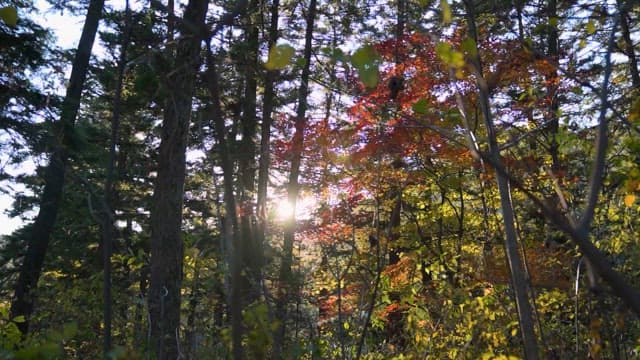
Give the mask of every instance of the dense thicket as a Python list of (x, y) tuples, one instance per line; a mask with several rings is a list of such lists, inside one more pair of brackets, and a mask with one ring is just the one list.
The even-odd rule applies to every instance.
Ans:
[[(55, 10), (86, 16), (82, 38), (76, 50), (58, 50), (47, 29), (33, 23), (35, 9), (29, 1), (10, 1), (0, 6), (0, 190), (16, 199), (8, 214), (25, 218), (24, 226), (0, 240), (0, 358), (183, 358), (286, 359), (601, 358), (624, 359), (637, 357), (640, 351), (640, 200), (640, 80), (637, 57), (640, 7), (632, 1), (598, 4), (581, 1), (315, 1), (248, 1), (128, 2), (121, 9), (93, 0), (70, 6), (56, 1)], [(90, 44), (99, 21), (98, 47)]]

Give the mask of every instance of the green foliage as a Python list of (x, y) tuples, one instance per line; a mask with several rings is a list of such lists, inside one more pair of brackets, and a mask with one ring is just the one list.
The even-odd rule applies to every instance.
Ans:
[(440, 0), (440, 6), (442, 14), (442, 20), (443, 24), (447, 25), (451, 23), (452, 19), (452, 15), (451, 8), (449, 4), (448, 0)]
[[(444, 63), (456, 68), (462, 67), (465, 63), (464, 59), (464, 55), (459, 51), (455, 51), (451, 44), (447, 42), (439, 42), (436, 47), (436, 52), (439, 57)], [(467, 43), (467, 47), (471, 46)]]
[[(581, 213), (588, 184), (594, 142), (602, 59), (579, 48), (605, 48), (604, 36), (611, 28), (615, 4), (592, 6), (563, 4), (553, 16), (524, 1), (521, 14), (505, 1), (476, 3), (477, 41), (470, 39), (464, 18), (463, 2), (419, 0), (399, 13), (393, 2), (319, 2), (323, 15), (314, 33), (311, 92), (304, 135), (300, 186), (322, 204), (297, 222), (292, 268), (295, 273), (286, 281), (278, 281), (282, 264), (282, 224), (275, 220), (273, 203), (248, 221), (249, 233), (266, 231), (253, 247), (270, 254), (250, 261), (260, 262), (260, 299), (244, 309), (242, 346), (248, 358), (271, 358), (278, 322), (287, 324), (282, 358), (303, 359), (355, 358), (362, 338), (362, 359), (513, 359), (521, 355), (520, 331), (503, 247), (500, 205), (491, 166), (472, 157), (466, 148), (464, 113), (483, 152), (488, 135), (478, 105), (476, 80), (466, 57), (480, 55), (490, 92), (504, 167), (534, 195), (565, 213)], [(271, 16), (262, 8), (224, 28), (209, 44), (218, 77), (221, 104), (212, 104), (206, 63), (197, 78), (186, 138), (189, 146), (182, 221), (184, 258), (182, 289), (181, 349), (186, 358), (230, 358), (233, 350), (227, 301), (235, 284), (229, 274), (234, 225), (227, 213), (222, 179), (228, 175), (236, 182), (259, 183), (253, 171), (265, 157), (256, 151), (265, 137), (252, 132), (267, 123), (247, 121), (247, 83), (256, 80), (258, 116), (271, 115), (267, 197), (270, 202), (285, 196), (292, 151), (293, 113), (298, 95), (297, 66), (303, 65), (293, 46), (303, 37), (305, 8), (283, 6), (279, 23), (288, 25), (278, 36), (279, 44), (268, 49), (266, 34), (261, 34), (256, 79), (247, 79), (246, 19), (265, 21)], [(102, 313), (101, 210), (119, 59), (126, 21), (124, 11), (108, 10), (101, 42), (105, 52), (96, 55), (77, 125), (70, 140), (72, 154), (62, 203), (38, 288), (31, 334), (23, 345), (15, 322), (7, 321), (9, 303), (0, 303), (0, 357), (9, 359), (64, 358), (101, 358)], [(187, 64), (169, 64), (165, 54), (175, 49), (177, 33), (170, 42), (165, 12), (150, 8), (130, 13), (132, 29), (125, 69), (114, 190), (111, 196), (116, 227), (113, 260), (113, 349), (108, 356), (115, 359), (147, 358), (150, 213), (157, 172), (158, 144), (163, 134), (161, 124), (174, 91), (166, 86), (167, 75)], [(561, 231), (550, 226), (534, 203), (514, 185), (511, 190), (522, 254), (526, 254), (537, 313), (541, 358), (631, 357), (640, 345), (640, 323), (614, 295), (588, 292), (584, 277), (579, 279), (578, 305), (574, 294), (575, 270), (581, 255)], [(33, 157), (41, 160), (48, 149), (59, 98), (39, 85), (69, 64), (50, 60), (51, 55), (66, 61), (62, 54), (51, 50), (51, 39), (25, 16), (17, 0), (0, 9), (1, 93), (0, 152), (13, 157), (0, 167), (0, 179), (12, 179), (3, 169)], [(637, 237), (640, 226), (640, 143), (636, 130), (640, 121), (640, 103), (631, 80), (626, 56), (617, 56), (608, 102), (611, 125), (604, 181), (592, 228), (592, 239), (626, 280), (640, 289), (640, 248)], [(2, 283), (13, 282), (24, 252), (26, 227), (0, 243)], [(27, 188), (16, 199), (12, 214), (28, 218), (42, 189), (41, 173), (14, 178)], [(563, 46), (558, 57), (562, 72), (546, 56), (553, 31), (558, 31)], [(287, 319), (276, 319), (274, 312), (281, 288), (296, 288), (287, 300)], [(250, 174), (240, 174), (242, 145), (254, 142)], [(232, 174), (221, 173), (221, 139), (228, 139)], [(247, 188), (236, 208), (241, 213), (256, 206), (255, 191)], [(387, 80), (402, 75), (405, 86), (398, 97), (390, 101)], [(277, 72), (272, 111), (266, 105), (268, 76), (275, 76)], [(640, 30), (633, 16), (627, 16), (633, 40)], [(221, 134), (211, 119), (220, 114), (225, 126)], [(402, 38), (396, 34), (399, 16), (405, 21)], [(13, 289), (6, 285), (0, 293), (9, 300)], [(566, 200), (568, 209), (560, 208), (558, 194)], [(400, 193), (400, 214), (393, 222)], [(557, 131), (549, 120), (559, 118)]]
[(23, 341), (22, 336), (15, 324), (25, 320), (17, 318), (12, 321), (7, 320), (7, 311), (8, 307), (0, 306), (0, 358), (10, 360), (29, 360), (52, 359), (60, 359), (64, 357), (63, 348), (65, 343), (75, 337), (79, 331), (76, 323), (68, 323), (63, 326), (61, 330), (51, 330), (40, 339), (30, 337)]
[(247, 347), (253, 358), (259, 359), (266, 358), (273, 340), (270, 335), (278, 328), (278, 322), (271, 319), (270, 318), (269, 310), (266, 303), (255, 303), (243, 310), (243, 318), (245, 325), (248, 329), (247, 334)]
[(0, 20), (1, 20), (6, 24), (11, 27), (15, 27), (17, 26), (18, 18), (17, 10), (15, 6), (6, 6), (1, 8), (0, 9)]
[(412, 110), (417, 114), (422, 115), (427, 113), (428, 109), (428, 103), (426, 99), (420, 99), (412, 104)]
[(378, 83), (378, 68), (380, 59), (374, 47), (370, 45), (366, 45), (355, 50), (351, 57), (351, 64), (357, 69), (359, 77), (363, 84), (368, 88), (374, 88)]
[(291, 45), (287, 44), (277, 44), (272, 47), (269, 52), (268, 56), (268, 60), (265, 64), (265, 67), (269, 70), (280, 70), (286, 67), (290, 63), (293, 56), (295, 52), (295, 50)]

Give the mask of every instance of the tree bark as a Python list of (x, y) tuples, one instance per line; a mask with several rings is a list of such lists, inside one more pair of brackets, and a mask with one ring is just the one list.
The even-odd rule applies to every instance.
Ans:
[(620, 23), (624, 45), (624, 52), (629, 60), (629, 68), (632, 80), (633, 88), (637, 90), (640, 89), (640, 73), (638, 70), (638, 60), (635, 53), (635, 47), (630, 34), (629, 24), (628, 9), (627, 2), (619, 0), (617, 2), (620, 19)]
[(297, 286), (294, 282), (292, 270), (293, 256), (293, 245), (295, 237), (296, 220), (295, 215), (300, 186), (299, 181), (301, 159), (304, 146), (304, 132), (307, 124), (306, 115), (308, 104), (307, 100), (309, 89), (309, 80), (310, 76), (314, 26), (316, 14), (316, 0), (311, 0), (306, 20), (307, 26), (305, 35), (304, 60), (304, 66), (302, 70), (300, 86), (298, 90), (298, 104), (295, 121), (295, 132), (293, 136), (291, 150), (291, 162), (287, 190), (289, 203), (292, 209), (291, 213), (285, 221), (282, 260), (279, 277), (279, 292), (276, 307), (276, 317), (279, 322), (276, 331), (274, 341), (274, 358), (280, 358), (286, 347), (285, 340), (287, 316), (287, 307), (290, 301), (290, 297), (294, 294)]
[(103, 247), (103, 319), (104, 323), (103, 334), (103, 354), (106, 359), (111, 348), (112, 317), (111, 268), (111, 260), (113, 245), (113, 214), (112, 207), (115, 177), (115, 173), (117, 154), (117, 145), (119, 141), (120, 116), (123, 84), (127, 58), (127, 51), (131, 32), (129, 0), (126, 1), (125, 33), (122, 38), (122, 42), (117, 66), (118, 76), (113, 104), (111, 123), (111, 134), (109, 154), (109, 162), (107, 166), (104, 189), (104, 211), (106, 212), (103, 223), (100, 224), (102, 232)]
[(185, 162), (188, 133), (196, 73), (200, 65), (200, 47), (208, 2), (197, 0), (190, 0), (186, 8), (183, 19), (178, 26), (180, 33), (177, 43), (173, 69), (169, 69), (166, 81), (169, 94), (165, 102), (157, 176), (154, 188), (153, 203), (151, 215), (151, 240), (150, 285), (148, 298), (151, 334), (151, 348), (157, 359), (176, 359), (179, 355), (179, 337), (183, 251), (181, 232), (183, 196), (186, 166)]
[[(264, 85), (263, 110), (261, 130), (260, 161), (258, 173), (258, 184), (257, 209), (259, 224), (258, 235), (263, 243), (265, 235), (267, 216), (267, 188), (269, 175), (270, 159), (270, 144), (272, 117), (274, 106), (275, 93), (274, 84), (278, 73), (274, 70), (270, 70), (265, 73)], [(279, 4), (279, 0), (273, 0), (271, 7), (271, 17), (270, 21), (268, 46), (270, 50), (276, 44), (278, 36)]]
[(23, 336), (28, 333), (30, 318), (34, 308), (34, 291), (39, 279), (62, 197), (65, 173), (69, 154), (68, 147), (73, 136), (74, 127), (80, 104), (81, 96), (89, 66), (89, 62), (94, 41), (104, 4), (104, 0), (90, 0), (85, 21), (72, 67), (70, 79), (62, 105), (60, 119), (55, 125), (55, 143), (44, 177), (44, 189), (40, 201), (39, 211), (30, 234), (26, 254), (21, 267), (19, 277), (15, 286), (14, 298), (11, 305), (11, 318), (23, 317), (23, 321), (16, 323)]
[(230, 154), (229, 146), (226, 136), (226, 129), (223, 116), (220, 109), (221, 104), (219, 83), (214, 59), (209, 46), (207, 58), (207, 70), (206, 81), (211, 101), (210, 115), (212, 119), (218, 143), (215, 149), (220, 159), (223, 172), (223, 180), (225, 212), (223, 231), (231, 276), (230, 294), (227, 300), (229, 308), (229, 315), (232, 329), (233, 353), (234, 357), (239, 358), (243, 357), (242, 338), (242, 308), (238, 291), (234, 289), (241, 279), (241, 265), (237, 256), (236, 246), (240, 233), (236, 208), (236, 200), (234, 190), (234, 177), (233, 164)]
[[(524, 266), (518, 250), (514, 211), (511, 202), (511, 196), (508, 179), (502, 174), (496, 171), (496, 179), (499, 192), (505, 233), (504, 247), (511, 274), (511, 279), (515, 297), (525, 358), (530, 360), (538, 358), (538, 351), (537, 340), (534, 327), (533, 311), (529, 301), (527, 280), (524, 271)], [(488, 85), (483, 76), (481, 63), (478, 49), (476, 49), (475, 54), (471, 56), (472, 67), (476, 76), (479, 93), (479, 105), (485, 121), (489, 148), (489, 157), (495, 162), (500, 162), (500, 155), (490, 105)], [(465, 0), (465, 5), (470, 36), (478, 44), (473, 4)]]
[(549, 105), (547, 119), (549, 119), (549, 151), (552, 161), (552, 170), (556, 175), (560, 169), (560, 163), (558, 151), (558, 142), (557, 138), (559, 127), (559, 121), (558, 114), (559, 106), (558, 93), (559, 76), (557, 71), (559, 64), (559, 42), (557, 26), (557, 5), (556, 0), (548, 0), (546, 12), (547, 11), (548, 28), (547, 35), (547, 50), (548, 60), (552, 65), (553, 71), (546, 76), (547, 88), (547, 96), (549, 99)]

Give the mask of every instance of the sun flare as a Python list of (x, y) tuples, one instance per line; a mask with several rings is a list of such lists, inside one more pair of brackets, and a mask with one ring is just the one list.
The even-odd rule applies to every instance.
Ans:
[[(296, 219), (301, 220), (307, 219), (311, 218), (317, 204), (317, 202), (315, 198), (311, 196), (304, 196), (298, 199), (295, 209), (295, 215)], [(285, 197), (276, 201), (276, 204), (274, 209), (277, 220), (285, 220), (291, 217), (294, 213), (294, 207), (292, 203)]]

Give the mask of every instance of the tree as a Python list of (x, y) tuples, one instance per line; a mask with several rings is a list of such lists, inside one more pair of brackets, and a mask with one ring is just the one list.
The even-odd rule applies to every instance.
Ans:
[[(538, 359), (538, 350), (536, 334), (535, 335), (533, 310), (529, 301), (529, 291), (520, 254), (518, 248), (515, 224), (515, 218), (508, 181), (503, 174), (499, 173), (495, 175), (500, 197), (500, 204), (504, 224), (505, 238), (504, 244), (510, 270), (520, 323), (521, 335), (523, 339), (525, 358), (530, 359)], [(500, 153), (497, 142), (497, 137), (490, 105), (490, 97), (488, 85), (483, 73), (481, 61), (477, 47), (471, 51), (471, 66), (477, 82), (479, 91), (478, 101), (485, 124), (489, 149), (488, 157), (495, 163), (500, 162)], [(470, 39), (477, 45), (478, 41), (476, 23), (475, 10), (468, 0), (465, 4)], [(472, 131), (468, 127), (466, 131)], [(475, 143), (470, 146), (477, 146)]]
[(287, 318), (287, 306), (298, 285), (292, 275), (293, 246), (296, 229), (296, 216), (295, 211), (299, 194), (299, 186), (300, 164), (304, 147), (304, 135), (306, 127), (307, 105), (311, 67), (312, 44), (317, 5), (315, 0), (310, 0), (306, 21), (305, 43), (303, 57), (303, 65), (298, 96), (297, 110), (295, 118), (295, 130), (291, 144), (290, 159), (290, 169), (287, 187), (287, 199), (292, 209), (285, 222), (283, 241), (283, 252), (279, 280), (279, 292), (275, 315), (280, 322), (275, 334), (274, 349), (274, 355), (277, 359), (286, 348), (285, 343), (285, 338)]
[(61, 106), (61, 112), (60, 119), (55, 126), (53, 150), (45, 174), (45, 186), (41, 197), (38, 215), (32, 227), (27, 249), (15, 287), (14, 297), (11, 307), (11, 318), (23, 317), (24, 321), (18, 322), (18, 326), (21, 332), (26, 335), (28, 331), (30, 317), (33, 311), (33, 291), (37, 284), (49, 243), (53, 227), (55, 223), (64, 184), (64, 178), (69, 152), (69, 144), (73, 136), (73, 129), (80, 103), (84, 83), (88, 70), (92, 48), (104, 4), (104, 0), (93, 0), (89, 4), (83, 29), (74, 61), (67, 91)]
[[(37, 300), (26, 339), (9, 318), (9, 301), (0, 301), (0, 358), (57, 357), (316, 358), (595, 358), (633, 358), (640, 329), (634, 310), (640, 267), (637, 239), (640, 182), (635, 41), (638, 37), (637, 6), (632, 2), (597, 3), (557, 1), (357, 1), (265, 2), (244, 0), (221, 2), (214, 8), (196, 0), (182, 4), (155, 1), (145, 9), (108, 8), (100, 32), (102, 50), (91, 62), (77, 115), (66, 141), (65, 181), (38, 285), (30, 294)], [(41, 199), (43, 166), (34, 174), (14, 175), (12, 166), (55, 149), (48, 130), (63, 97), (54, 95), (52, 73), (61, 74), (73, 51), (59, 51), (29, 19), (18, 0), (0, 8), (0, 91), (1, 190), (20, 189), (8, 214), (28, 218)], [(33, 224), (0, 239), (0, 283), (13, 283)], [(298, 211), (281, 213), (287, 199)], [(0, 286), (0, 293), (10, 297), (13, 289)], [(83, 10), (55, 3), (54, 9)], [(12, 5), (19, 10), (14, 26)]]
[(208, 2), (194, 1), (188, 3), (183, 18), (178, 27), (180, 34), (176, 42), (175, 54), (168, 53), (170, 64), (164, 86), (171, 90), (165, 99), (161, 141), (159, 151), (158, 171), (154, 189), (153, 204), (151, 215), (151, 239), (150, 286), (148, 295), (152, 348), (158, 359), (173, 359), (179, 355), (180, 329), (181, 285), (183, 268), (182, 215), (185, 174), (185, 158), (196, 74), (200, 64), (200, 51)]

